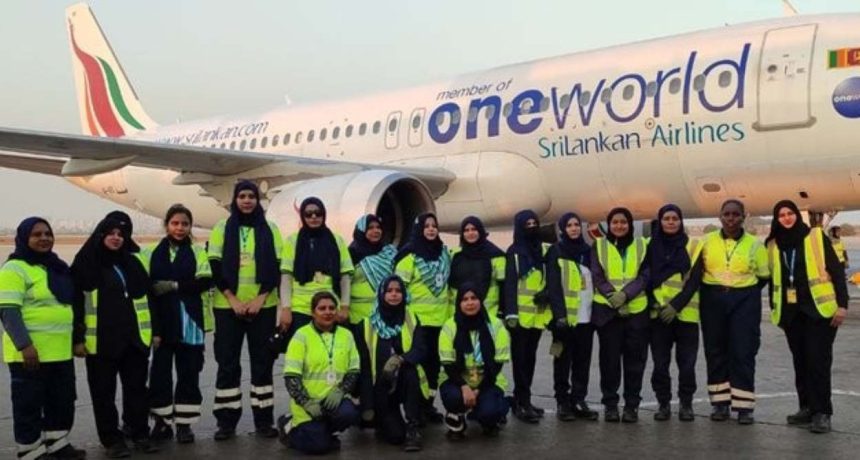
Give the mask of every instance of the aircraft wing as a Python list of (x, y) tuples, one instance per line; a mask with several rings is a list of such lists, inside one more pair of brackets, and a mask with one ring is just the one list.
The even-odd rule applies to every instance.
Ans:
[[(409, 174), (424, 182), (432, 190), (443, 189), (456, 178), (450, 171), (440, 168), (418, 168), (397, 166), (365, 164), (251, 151), (238, 151), (157, 143), (121, 138), (100, 138), (88, 136), (31, 131), (6, 128), (0, 128), (0, 166), (64, 176), (81, 176), (107, 172), (129, 165), (170, 170), (186, 173), (199, 173), (217, 176), (240, 176), (251, 179), (245, 175), (265, 166), (277, 165), (279, 171), (285, 171), (299, 180), (365, 170), (380, 169), (399, 171)], [(10, 154), (3, 151), (18, 152), (28, 156)]]

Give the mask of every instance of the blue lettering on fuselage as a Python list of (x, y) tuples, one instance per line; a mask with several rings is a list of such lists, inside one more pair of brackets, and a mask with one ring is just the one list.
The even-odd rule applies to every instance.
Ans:
[[(603, 78), (591, 89), (580, 83), (573, 83), (568, 92), (555, 86), (546, 91), (535, 88), (525, 89), (511, 98), (509, 112), (502, 115), (510, 132), (522, 135), (534, 132), (546, 121), (553, 122), (558, 130), (577, 126), (588, 127), (594, 118), (597, 106), (602, 104), (606, 116), (615, 123), (623, 124), (632, 122), (644, 115), (655, 119), (661, 116), (661, 95), (675, 78), (682, 78), (681, 99), (682, 114), (689, 114), (696, 102), (704, 110), (714, 113), (743, 108), (746, 72), (751, 44), (746, 43), (737, 59), (727, 58), (712, 62), (698, 75), (694, 74), (698, 54), (696, 50), (690, 53), (684, 66), (658, 71), (651, 79), (639, 73), (628, 73), (611, 80)], [(495, 137), (500, 134), (501, 114), (505, 105), (499, 95), (489, 95), (470, 100), (463, 108), (455, 102), (447, 102), (432, 110), (427, 124), (429, 137), (436, 143), (444, 144), (453, 140), (459, 132), (461, 123), (465, 123), (466, 140), (479, 137), (479, 125), (483, 119), (486, 124), (486, 137)], [(720, 76), (719, 100), (713, 93), (709, 94), (704, 83), (715, 72)], [(612, 96), (619, 90), (627, 93), (632, 85), (633, 94), (623, 94), (623, 98)], [(726, 84), (722, 75), (725, 71), (733, 74)], [(548, 106), (540, 107), (546, 93), (549, 100)], [(551, 120), (541, 109), (552, 112)], [(467, 118), (459, 116), (465, 111), (470, 114)], [(727, 83), (736, 85), (732, 92)], [(696, 85), (696, 78), (705, 79)], [(654, 101), (649, 108), (648, 97)], [(571, 107), (577, 108), (571, 114)]]

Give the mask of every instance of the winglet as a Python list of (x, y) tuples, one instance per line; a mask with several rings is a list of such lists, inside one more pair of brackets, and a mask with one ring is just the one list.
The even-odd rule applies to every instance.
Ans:
[(794, 16), (799, 14), (798, 10), (794, 7), (790, 0), (782, 0), (783, 8), (783, 16), (787, 17)]
[(81, 123), (84, 134), (102, 137), (121, 137), (156, 126), (152, 119), (147, 115), (90, 8), (84, 2), (67, 7), (66, 14)]

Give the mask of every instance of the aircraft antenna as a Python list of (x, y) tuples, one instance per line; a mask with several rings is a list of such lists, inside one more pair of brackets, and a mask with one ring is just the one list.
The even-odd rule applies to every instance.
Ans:
[(794, 16), (798, 15), (799, 13), (790, 0), (782, 0), (783, 8), (783, 16), (787, 17)]

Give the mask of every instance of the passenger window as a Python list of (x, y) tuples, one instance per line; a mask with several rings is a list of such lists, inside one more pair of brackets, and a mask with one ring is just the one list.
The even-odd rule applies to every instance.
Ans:
[(646, 89), (646, 96), (649, 97), (653, 97), (656, 95), (657, 91), (657, 83), (654, 81), (652, 81), (647, 84)]
[(361, 123), (359, 127), (359, 134), (360, 136), (364, 136), (366, 134), (367, 128), (367, 124), (365, 123)]
[(240, 143), (239, 150), (240, 150), (244, 151), (246, 146), (246, 141), (244, 138)]
[(496, 106), (494, 105), (489, 105), (485, 111), (485, 116), (487, 120), (492, 119), (495, 115), (496, 110)]
[(263, 137), (261, 140), (260, 147), (261, 149), (266, 148), (268, 141), (268, 137)]
[(287, 145), (290, 143), (291, 137), (290, 133), (285, 133), (283, 139), (283, 145)]
[(299, 133), (296, 133), (294, 142), (299, 145), (302, 141), (302, 132), (297, 132)]
[(544, 97), (540, 102), (539, 108), (540, 112), (544, 112), (548, 110), (550, 102), (548, 97)]
[(478, 109), (475, 107), (470, 107), (468, 115), (468, 119), (471, 123), (472, 122), (476, 121)]
[(503, 106), (503, 115), (506, 117), (510, 116), (512, 111), (512, 104), (509, 102)]
[(670, 81), (669, 88), (669, 92), (672, 94), (676, 94), (680, 92), (681, 88), (681, 82), (680, 78), (674, 78)]
[(724, 71), (720, 73), (718, 81), (720, 87), (725, 88), (731, 85), (732, 81), (732, 72), (728, 71)]
[(703, 75), (699, 75), (694, 78), (693, 84), (694, 90), (700, 92), (704, 90), (705, 84), (705, 76)]
[(278, 146), (279, 139), (279, 135), (274, 135), (272, 139), (272, 146), (274, 147)]
[(612, 95), (612, 90), (609, 88), (607, 88), (602, 91), (600, 99), (602, 103), (607, 104), (611, 101)]
[(332, 139), (335, 140), (339, 138), (340, 132), (340, 127), (334, 127), (332, 133)]
[(314, 139), (314, 130), (310, 130), (307, 135), (307, 142), (309, 143), (313, 141)]
[(249, 148), (250, 150), (254, 150), (256, 147), (256, 138), (255, 138), (250, 141)]
[(578, 102), (580, 106), (586, 106), (590, 103), (591, 97), (591, 93), (588, 91), (584, 91), (581, 95)]
[(421, 123), (421, 119), (420, 115), (417, 115), (413, 117), (412, 122), (412, 127), (413, 129), (417, 129), (420, 127)]
[(348, 125), (345, 130), (345, 136), (347, 137), (351, 137), (353, 132), (353, 125)]
[(389, 130), (387, 131), (392, 132), (396, 131), (397, 127), (397, 120), (398, 119), (394, 118), (389, 122), (388, 129)]
[(626, 85), (623, 91), (622, 96), (624, 100), (628, 100), (628, 101), (632, 99), (634, 95), (635, 89), (633, 85)]
[(564, 94), (560, 99), (559, 104), (561, 109), (567, 109), (570, 103), (570, 95), (568, 94)]
[(324, 141), (326, 139), (327, 135), (327, 130), (328, 129), (324, 128), (320, 130), (320, 134), (319, 139), (320, 141)]
[(374, 134), (378, 134), (380, 131), (381, 127), (381, 123), (380, 121), (376, 121), (373, 126), (373, 132)]
[(225, 149), (226, 145), (225, 143), (221, 143), (219, 147), (221, 149)]
[(235, 143), (235, 141), (231, 141), (229, 146), (230, 150), (235, 150), (236, 141)]

